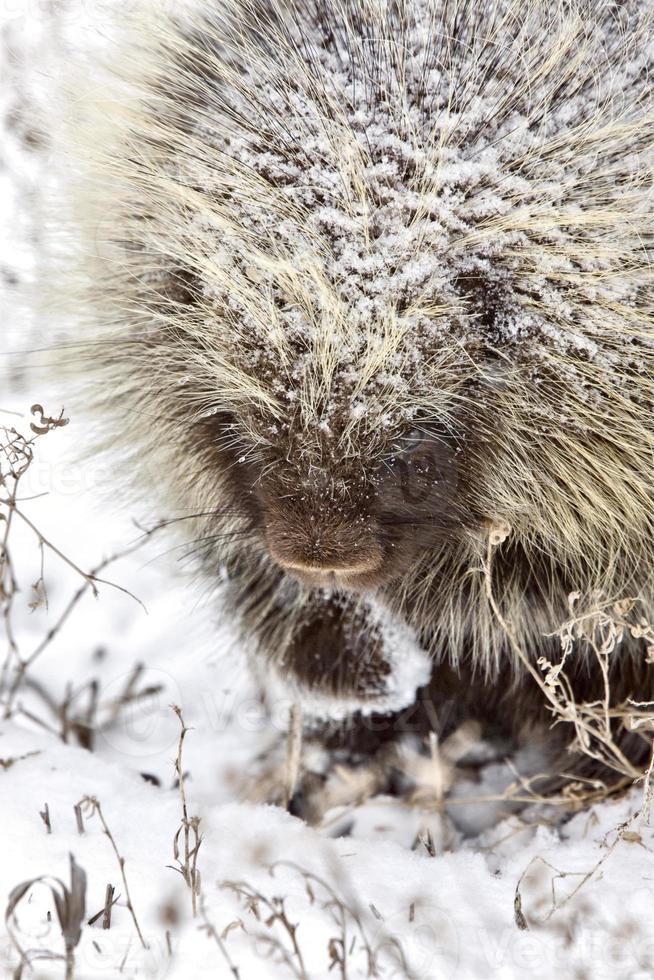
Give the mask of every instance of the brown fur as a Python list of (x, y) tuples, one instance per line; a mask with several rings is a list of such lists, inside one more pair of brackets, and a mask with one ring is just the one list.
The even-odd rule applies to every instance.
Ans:
[[(77, 208), (98, 235), (82, 262), (88, 282), (78, 303), (97, 349), (90, 392), (113, 440), (118, 429), (125, 462), (181, 516), (206, 574), (228, 571), (227, 601), (264, 662), (301, 692), (360, 705), (362, 719), (391, 690), (399, 648), (377, 613), (410, 628), (435, 664), (420, 730), (478, 713), (514, 736), (526, 715), (549, 720), (544, 701), (488, 601), (483, 571), (489, 525), (504, 521), (512, 531), (494, 555), (493, 591), (519, 646), (531, 660), (557, 655), (556, 629), (569, 617), (568, 594), (639, 597), (645, 618), (654, 612), (653, 376), (654, 222), (650, 185), (654, 154), (651, 72), (652, 20), (644, 0), (615, 3), (598, 0), (402, 0), (398, 3), (226, 3), (189, 22), (173, 19), (147, 25), (125, 46), (123, 75), (72, 129), (76, 144), (87, 147), (91, 180), (81, 181)], [(654, 683), (641, 642), (628, 636), (611, 659), (614, 702), (653, 697)], [(597, 696), (590, 656), (580, 648), (570, 666), (575, 698)]]

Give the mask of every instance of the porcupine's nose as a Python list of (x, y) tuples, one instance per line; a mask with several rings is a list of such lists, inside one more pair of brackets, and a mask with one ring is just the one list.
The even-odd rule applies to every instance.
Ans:
[(343, 534), (339, 542), (312, 539), (302, 534), (286, 533), (275, 527), (268, 527), (267, 546), (271, 558), (282, 568), (310, 585), (340, 585), (353, 586), (358, 583), (363, 584), (363, 579), (376, 573), (383, 564), (384, 555), (382, 547), (373, 536), (366, 535), (363, 539), (360, 533), (351, 535)]
[(375, 543), (363, 549), (356, 549), (363, 553), (357, 554), (355, 550), (349, 555), (321, 555), (317, 548), (311, 556), (293, 554), (291, 550), (286, 547), (279, 547), (275, 541), (269, 539), (269, 549), (271, 557), (282, 567), (291, 571), (328, 575), (340, 575), (361, 574), (373, 571), (380, 565), (383, 556), (381, 548)]
[(357, 483), (346, 473), (337, 481), (333, 473), (314, 467), (307, 477), (297, 479), (302, 491), (291, 494), (279, 492), (267, 485), (261, 488), (266, 544), (269, 555), (278, 566), (307, 585), (361, 589), (371, 586), (379, 578), (385, 563), (385, 555), (377, 520), (369, 511), (371, 489)]
[(344, 574), (361, 574), (375, 570), (379, 566), (379, 561), (369, 555), (364, 561), (358, 561), (347, 559), (340, 560), (332, 559), (325, 562), (313, 562), (294, 559), (290, 560), (276, 556), (271, 548), (272, 557), (282, 566), (289, 570), (317, 574), (333, 575)]

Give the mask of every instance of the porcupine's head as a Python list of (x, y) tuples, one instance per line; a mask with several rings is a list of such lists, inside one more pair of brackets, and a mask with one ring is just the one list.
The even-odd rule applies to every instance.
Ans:
[(486, 521), (500, 518), (512, 525), (515, 548), (508, 560), (507, 596), (518, 551), (524, 568), (552, 560), (579, 586), (631, 577), (651, 545), (652, 269), (652, 34), (645, 1), (403, 0), (304, 3), (210, 4), (207, 17), (186, 25), (158, 23), (146, 50), (129, 57), (139, 75), (118, 109), (106, 102), (105, 170), (114, 178), (113, 200), (102, 200), (102, 313), (111, 342), (105, 360), (108, 400), (123, 411), (125, 444), (137, 445), (139, 466), (151, 465), (183, 511), (204, 513), (209, 562), (250, 549), (306, 583), (420, 596), (419, 575), (454, 592), (467, 575)]

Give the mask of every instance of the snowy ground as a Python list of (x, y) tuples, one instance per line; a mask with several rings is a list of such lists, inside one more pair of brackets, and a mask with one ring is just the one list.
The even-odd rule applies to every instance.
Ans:
[[(140, 550), (110, 567), (105, 576), (140, 598), (147, 610), (126, 594), (106, 585), (97, 600), (87, 593), (29, 672), (35, 685), (19, 692), (13, 719), (0, 721), (0, 913), (16, 886), (41, 876), (69, 881), (69, 854), (87, 875), (85, 923), (104, 907), (107, 884), (117, 889), (110, 929), (84, 924), (75, 955), (75, 977), (241, 977), (418, 977), (426, 980), (540, 977), (643, 978), (653, 976), (654, 834), (645, 814), (637, 815), (642, 793), (600, 805), (561, 824), (531, 811), (507, 817), (471, 804), (460, 818), (377, 797), (312, 829), (279, 808), (244, 802), (261, 768), (260, 757), (283, 743), (290, 705), (282, 700), (267, 714), (244, 670), (244, 653), (226, 620), (193, 586), (170, 538), (155, 536)], [(23, 505), (32, 523), (84, 570), (139, 536), (133, 523), (154, 515), (127, 511), (107, 493), (112, 473), (98, 462), (75, 463), (75, 447), (84, 440), (83, 421), (44, 437), (21, 496), (48, 493)], [(39, 646), (80, 584), (78, 574), (49, 552), (44, 573), (48, 602), (31, 609), (41, 556), (35, 537), (25, 527), (12, 537), (22, 590), (15, 603), (16, 641), (24, 656)], [(16, 941), (24, 950), (62, 953), (61, 931), (48, 882), (28, 886), (7, 922), (14, 939), (0, 929), (0, 968), (9, 977), (18, 964)], [(5, 201), (0, 262), (5, 272), (29, 265), (28, 226), (20, 201), (34, 176), (9, 133), (0, 148), (0, 178)], [(174, 774), (180, 726), (170, 704), (179, 705), (188, 728), (182, 761), (189, 817), (198, 817), (202, 841), (197, 857), (201, 892), (193, 918), (191, 892), (175, 866), (174, 841), (183, 813)], [(44, 393), (19, 386), (15, 358), (4, 357), (0, 423), (29, 429), (29, 406)], [(29, 44), (42, 43), (45, 4), (4, 0), (1, 23)], [(62, 735), (62, 704), (68, 702), (67, 718), (81, 719), (98, 691), (92, 752), (82, 747), (74, 729)], [(3, 329), (22, 347), (30, 346), (26, 327), (17, 330), (11, 275), (5, 275)], [(87, 796), (96, 799), (118, 850), (142, 941), (130, 911), (119, 861), (92, 805), (81, 807), (81, 834), (74, 807)], [(34, 977), (64, 977), (62, 960), (34, 960)], [(465, 837), (460, 829), (484, 818), (489, 826), (475, 837)], [(102, 8), (88, 3), (80, 5), (87, 18)], [(431, 834), (433, 855), (417, 840)], [(51, 833), (40, 815), (47, 808)]]
[[(352, 910), (346, 914), (347, 976), (368, 976), (367, 938), (380, 977), (450, 978), (583, 976), (642, 977), (654, 975), (654, 944), (651, 923), (654, 833), (636, 818), (623, 839), (617, 833), (641, 801), (639, 795), (585, 812), (558, 828), (515, 816), (495, 822), (477, 838), (461, 839), (454, 822), (380, 797), (349, 813), (350, 835), (333, 838), (331, 818), (322, 829), (310, 828), (278, 808), (240, 802), (259, 767), (258, 755), (284, 735), (289, 705), (279, 703), (272, 718), (266, 717), (242, 667), (242, 654), (229, 630), (198, 597), (161, 542), (151, 541), (148, 549), (117, 564), (107, 575), (142, 598), (147, 614), (133, 599), (106, 586), (97, 600), (88, 595), (33, 668), (33, 676), (58, 705), (73, 686), (72, 716), (84, 714), (91, 679), (98, 680), (100, 726), (92, 752), (79, 747), (73, 732), (66, 743), (19, 712), (15, 721), (0, 723), (1, 830), (0, 904), (19, 883), (44, 874), (68, 880), (69, 853), (88, 874), (86, 919), (102, 909), (107, 883), (120, 894), (108, 932), (98, 923), (84, 928), (76, 957), (78, 978), (121, 975), (166, 977), (231, 976), (216, 941), (201, 928), (206, 919), (220, 934), (233, 923), (224, 944), (241, 978), (339, 975), (337, 964), (328, 975), (332, 952), (338, 958), (343, 906)], [(79, 488), (87, 473), (68, 463), (75, 438), (75, 425), (42, 439), (43, 458), (26, 493), (38, 492), (49, 480), (56, 490), (29, 504), (29, 516), (47, 536), (83, 568), (137, 536), (129, 515), (92, 504), (98, 487)], [(192, 920), (190, 892), (174, 865), (173, 840), (181, 819), (180, 795), (174, 784), (179, 724), (169, 704), (181, 706), (188, 727), (183, 759), (189, 813), (199, 816), (203, 840), (197, 857), (205, 915)], [(37, 646), (77, 586), (76, 574), (48, 556), (45, 577), (50, 607), (28, 611), (29, 589), (17, 600), (18, 645), (25, 653)], [(17, 907), (18, 937), (24, 948), (60, 950), (62, 945), (49, 891), (37, 884)], [(83, 814), (84, 835), (78, 833), (74, 807), (84, 796), (96, 797), (122, 856), (133, 905), (148, 948), (142, 948), (126, 905), (118, 863), (96, 815)], [(145, 665), (134, 690), (156, 689), (111, 720), (113, 703), (123, 694), (137, 662)], [(16, 702), (57, 731), (61, 722), (39, 694), (26, 692)], [(270, 923), (265, 900), (283, 899), (289, 922), (297, 925), (297, 954), (280, 920)], [(26, 585), (38, 578), (39, 551), (25, 534), (20, 563)], [(514, 911), (515, 885), (536, 858), (520, 889), (529, 929), (518, 929)], [(413, 843), (430, 826), (438, 855)], [(36, 976), (63, 976), (61, 962), (40, 964)], [(8, 969), (16, 960), (11, 943), (5, 938), (0, 953)], [(558, 871), (566, 874), (555, 882), (558, 910), (551, 915), (551, 883)], [(224, 882), (240, 882), (250, 899), (239, 897)], [(47, 803), (52, 833), (39, 815)], [(564, 899), (596, 868), (569, 903)]]

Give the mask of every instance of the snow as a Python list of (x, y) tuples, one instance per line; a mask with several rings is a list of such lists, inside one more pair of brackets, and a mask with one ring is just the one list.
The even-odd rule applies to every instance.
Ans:
[[(246, 770), (267, 729), (258, 713), (246, 714), (242, 700), (224, 717), (222, 697), (200, 698), (199, 674), (207, 685), (212, 668), (200, 659), (189, 673), (174, 656), (153, 658), (152, 677), (169, 677), (166, 693), (181, 702), (187, 723), (186, 790), (192, 814), (200, 814), (203, 839), (199, 854), (206, 917), (220, 932), (234, 921), (244, 926), (229, 931), (226, 946), (242, 977), (292, 977), (293, 971), (268, 953), (268, 943), (257, 935), (283, 934), (264, 925), (220, 882), (240, 881), (269, 899), (283, 895), (290, 921), (298, 924), (297, 937), (308, 977), (328, 977), (330, 941), (339, 935), (324, 887), (313, 882), (314, 902), (307, 897), (305, 875), (314, 873), (359, 915), (384, 977), (408, 975), (393, 954), (398, 945), (417, 977), (540, 977), (568, 976), (647, 977), (654, 966), (650, 927), (652, 830), (644, 825), (639, 840), (621, 840), (607, 857), (619, 828), (638, 801), (637, 795), (581, 813), (562, 828), (532, 825), (515, 817), (500, 821), (476, 839), (448, 841), (435, 858), (409, 849), (426, 818), (417, 810), (405, 811), (393, 800), (373, 799), (359, 809), (349, 836), (330, 838), (277, 808), (235, 801), (233, 770)], [(142, 712), (103, 737), (93, 753), (25, 729), (24, 724), (1, 724), (2, 759), (37, 753), (2, 771), (2, 833), (5, 846), (0, 874), (2, 898), (19, 882), (45, 873), (66, 879), (69, 852), (88, 875), (87, 915), (102, 909), (106, 884), (111, 881), (123, 895), (114, 854), (95, 817), (85, 817), (85, 835), (77, 833), (73, 807), (85, 795), (97, 797), (125, 864), (132, 901), (149, 948), (141, 949), (123, 899), (117, 902), (110, 931), (86, 926), (76, 956), (78, 977), (114, 976), (124, 959), (122, 975), (152, 977), (229, 976), (218, 949), (190, 914), (190, 894), (173, 869), (172, 840), (180, 819), (179, 794), (171, 787), (176, 737), (175, 720), (162, 701), (154, 711)], [(49, 903), (38, 885), (18, 911), (22, 939), (33, 947), (59, 948), (58, 928), (43, 920)], [(569, 903), (546, 922), (552, 872), (543, 861), (569, 875), (557, 881), (557, 894), (564, 897), (605, 857), (603, 866)], [(93, 635), (92, 620), (68, 636), (67, 672), (73, 670), (85, 635)], [(536, 858), (521, 890), (529, 931), (515, 927), (513, 906), (516, 883)], [(349, 976), (367, 976), (367, 959), (358, 944), (349, 959)], [(36, 976), (60, 977), (61, 964), (40, 964)], [(163, 786), (145, 784), (138, 771), (160, 774)], [(53, 834), (48, 835), (38, 813), (47, 802)], [(127, 646), (126, 636), (117, 629), (112, 645)], [(7, 942), (1, 947), (8, 965), (15, 962)], [(171, 643), (184, 625), (177, 616)], [(63, 654), (51, 651), (52, 670)]]
[[(345, 976), (339, 965), (342, 915), (346, 921), (347, 977), (370, 976), (366, 937), (379, 976), (453, 980), (583, 977), (640, 980), (654, 975), (654, 943), (651, 927), (654, 833), (639, 788), (563, 821), (535, 808), (505, 816), (501, 803), (450, 805), (445, 812), (376, 795), (361, 805), (338, 805), (314, 828), (278, 807), (253, 802), (268, 760), (283, 756), (289, 706), (288, 694), (268, 692), (267, 709), (245, 666), (247, 651), (222, 611), (202, 597), (169, 538), (154, 536), (145, 547), (108, 569), (106, 577), (140, 598), (146, 609), (124, 592), (103, 585), (96, 600), (89, 593), (32, 668), (31, 677), (59, 704), (72, 684), (73, 708), (82, 710), (92, 681), (98, 682), (98, 731), (92, 752), (57, 736), (57, 715), (35, 688), (20, 693), (14, 718), (0, 720), (0, 913), (17, 884), (46, 874), (68, 881), (70, 853), (87, 875), (86, 920), (103, 908), (106, 884), (113, 883), (119, 896), (109, 930), (85, 924), (75, 958), (76, 980), (119, 976), (183, 980), (234, 975), (207, 923), (215, 929), (241, 979)], [(114, 499), (110, 473), (99, 460), (77, 461), (84, 425), (74, 418), (68, 427), (43, 438), (23, 492), (31, 521), (82, 568), (89, 568), (139, 536), (134, 523), (152, 517)], [(16, 641), (23, 652), (35, 649), (80, 583), (75, 572), (49, 553), (44, 573), (49, 605), (29, 610), (41, 560), (35, 539), (25, 527), (13, 539), (22, 591), (16, 601)], [(8, 205), (2, 217), (0, 265), (21, 275), (30, 263), (29, 232), (20, 202), (30, 176), (8, 133), (0, 146), (2, 190)], [(190, 891), (174, 865), (173, 841), (181, 820), (181, 800), (174, 773), (180, 725), (170, 705), (179, 705), (188, 728), (182, 759), (189, 813), (200, 818), (201, 911), (193, 919)], [(52, 896), (44, 883), (31, 885), (15, 910), (14, 933), (25, 949), (63, 951)], [(2, 422), (28, 429), (30, 404), (45, 397), (3, 367)], [(126, 901), (119, 864), (97, 815), (84, 806), (80, 835), (73, 808), (86, 796), (97, 800), (122, 858), (132, 903), (148, 948), (141, 946)], [(480, 784), (456, 785), (459, 800), (491, 795), (512, 776), (498, 760), (490, 761)], [(30, 346), (27, 327), (17, 321), (12, 275), (0, 286), (11, 348)], [(41, 5), (30, 4), (22, 19), (10, 3), (2, 12), (12, 31), (38, 34)], [(263, 904), (279, 898), (296, 931), (297, 951), (279, 919), (271, 922)], [(8, 977), (19, 961), (7, 931), (0, 930), (0, 967)], [(33, 977), (62, 978), (62, 961), (35, 960)], [(115, 714), (114, 705), (134, 678), (137, 690), (150, 692)], [(516, 924), (515, 898), (518, 887), (528, 930)], [(418, 652), (409, 685), (423, 668)], [(39, 815), (47, 804), (51, 834)]]

